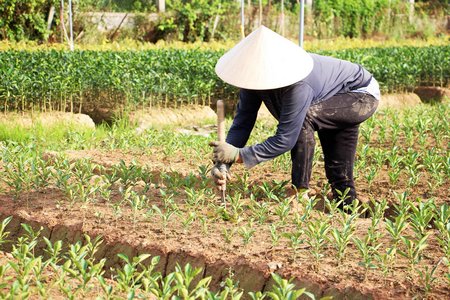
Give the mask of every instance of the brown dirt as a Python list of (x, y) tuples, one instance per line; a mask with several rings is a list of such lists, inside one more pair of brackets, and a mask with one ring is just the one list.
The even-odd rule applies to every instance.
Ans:
[(420, 98), (417, 94), (413, 93), (405, 93), (403, 94), (383, 94), (380, 101), (379, 106), (379, 108), (409, 108), (422, 103), (421, 99)]
[(424, 86), (420, 87), (417, 87), (414, 91), (414, 93), (418, 95), (420, 97), (421, 101), (425, 103), (436, 102), (442, 102), (449, 101), (450, 99), (450, 90), (449, 88), (439, 87), (431, 87)]
[[(160, 220), (155, 216), (148, 218), (143, 211), (138, 216), (137, 231), (133, 230), (132, 214), (129, 207), (124, 207), (120, 217), (116, 218), (109, 203), (99, 202), (69, 205), (61, 191), (53, 188), (49, 188), (41, 191), (35, 191), (23, 195), (16, 202), (10, 194), (0, 195), (0, 220), (12, 214), (15, 220), (8, 227), (15, 238), (20, 232), (20, 222), (26, 222), (36, 228), (44, 226), (43, 235), (48, 237), (51, 241), (62, 240), (67, 243), (72, 243), (83, 238), (84, 232), (92, 237), (102, 235), (104, 242), (97, 256), (108, 258), (106, 269), (120, 263), (117, 254), (124, 253), (130, 256), (145, 253), (161, 256), (159, 270), (166, 274), (174, 269), (176, 262), (183, 264), (189, 262), (195, 266), (204, 268), (204, 276), (213, 276), (212, 287), (217, 290), (220, 282), (231, 273), (245, 290), (267, 290), (272, 283), (269, 275), (275, 266), (277, 273), (288, 278), (293, 277), (296, 284), (300, 287), (305, 287), (317, 296), (333, 295), (337, 299), (409, 299), (422, 296), (420, 279), (408, 273), (405, 259), (399, 257), (396, 261), (395, 272), (385, 280), (379, 270), (370, 270), (365, 281), (363, 268), (358, 265), (359, 255), (355, 245), (350, 244), (347, 259), (338, 267), (335, 258), (335, 251), (330, 245), (316, 270), (307, 246), (303, 245), (295, 259), (285, 239), (276, 248), (271, 245), (270, 233), (267, 226), (254, 225), (256, 230), (251, 242), (247, 245), (243, 245), (242, 238), (236, 233), (231, 239), (231, 243), (226, 243), (222, 235), (224, 229), (231, 230), (241, 225), (218, 218), (206, 207), (199, 214), (208, 217), (208, 233), (203, 233), (199, 222), (194, 222), (192, 226), (187, 230), (182, 227), (180, 218), (176, 217), (170, 221), (168, 228), (163, 228)], [(161, 161), (155, 161), (154, 156), (147, 154), (138, 155), (117, 151), (102, 152), (90, 150), (66, 152), (72, 159), (91, 158), (94, 162), (108, 167), (122, 160), (126, 162), (136, 159), (141, 165), (146, 166), (157, 176), (164, 170), (172, 172), (176, 175), (177, 171), (196, 172), (198, 167), (175, 156)], [(258, 185), (260, 181), (281, 180), (289, 180), (289, 174), (277, 173), (264, 164), (253, 169), (249, 180), (251, 185)], [(367, 196), (386, 197), (391, 203), (395, 201), (386, 182), (381, 182), (370, 189), (366, 186), (359, 186), (360, 191)], [(423, 264), (430, 266), (435, 265), (440, 258), (436, 238), (431, 236)], [(450, 293), (450, 287), (439, 280), (428, 297), (432, 299), (445, 299)], [(158, 189), (153, 188), (146, 194), (152, 203), (162, 207), (162, 200)], [(370, 219), (358, 219), (356, 236), (364, 236), (370, 223)], [(446, 182), (437, 193), (437, 198), (449, 204), (448, 193), (450, 182)], [(316, 182), (325, 182), (321, 165), (315, 167), (314, 176)], [(189, 212), (183, 200), (184, 194), (175, 195), (175, 201), (183, 212)], [(240, 165), (235, 167), (234, 173), (242, 174), (243, 170)], [(284, 231), (292, 230), (292, 225), (285, 225)], [(441, 268), (437, 272), (442, 279), (444, 270)], [(276, 221), (273, 214), (269, 219), (269, 223)], [(381, 241), (388, 245), (387, 237), (383, 237)], [(419, 186), (414, 194), (422, 194)], [(116, 189), (113, 200), (119, 197)], [(321, 186), (317, 185), (315, 189), (320, 190)], [(178, 173), (179, 177), (187, 175)]]
[[(159, 127), (167, 125), (187, 124), (194, 125), (203, 120), (208, 119), (215, 119), (216, 104), (213, 101), (210, 106), (192, 105), (185, 105), (180, 108), (151, 107), (148, 109), (142, 109), (136, 108), (133, 112), (129, 113), (130, 120), (135, 121), (138, 125), (138, 130), (142, 131), (150, 127)], [(419, 87), (412, 93), (382, 94), (382, 99), (380, 102), (380, 108), (408, 108), (432, 100), (444, 101), (450, 97), (450, 90), (447, 88), (431, 87)], [(124, 112), (124, 107), (115, 103), (107, 104), (103, 103), (84, 104), (81, 112), (89, 116), (97, 124), (104, 122), (110, 122), (119, 116)], [(225, 111), (228, 117), (232, 117), (237, 105), (237, 99), (225, 101)], [(259, 117), (271, 115), (263, 105), (262, 110), (260, 110)], [(78, 112), (78, 107), (74, 110)]]

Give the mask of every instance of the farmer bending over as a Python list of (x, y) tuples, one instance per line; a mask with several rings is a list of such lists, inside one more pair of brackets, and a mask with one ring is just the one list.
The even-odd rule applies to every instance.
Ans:
[[(213, 142), (215, 165), (212, 170), (212, 175), (220, 190), (225, 183), (224, 176), (219, 169), (220, 164), (226, 164), (228, 169), (233, 163), (244, 163), (248, 169), (260, 163), (274, 158), (291, 150), (292, 170), (292, 184), (298, 190), (308, 189), (311, 176), (315, 143), (314, 132), (317, 131), (323, 150), (326, 175), (331, 186), (334, 199), (339, 199), (338, 191), (343, 192), (349, 188), (345, 204), (349, 204), (357, 197), (353, 176), (353, 169), (358, 136), (358, 125), (369, 118), (376, 110), (380, 96), (378, 83), (369, 72), (359, 65), (343, 60), (308, 53), (295, 44), (262, 25), (221, 57), (214, 70), (223, 81), (240, 88), (240, 97), (235, 117), (225, 142)], [(246, 146), (262, 101), (278, 122), (277, 130), (275, 135), (256, 145)]]

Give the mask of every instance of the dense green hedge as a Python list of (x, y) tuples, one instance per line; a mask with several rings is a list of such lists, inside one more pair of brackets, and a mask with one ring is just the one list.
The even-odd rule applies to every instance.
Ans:
[[(185, 103), (194, 103), (207, 104), (213, 98), (236, 99), (236, 89), (223, 83), (214, 73), (214, 65), (224, 51), (186, 50), (165, 49), (158, 50), (115, 52), (85, 51), (68, 52), (64, 51), (10, 51), (0, 52), (0, 109), (29, 108), (30, 104), (51, 105), (55, 108), (68, 107), (73, 104), (98, 102), (107, 103), (128, 103), (140, 105), (148, 105), (158, 103), (177, 105)], [(410, 47), (355, 49), (335, 52), (329, 51), (320, 53), (360, 63), (371, 71), (378, 80), (384, 92), (410, 91), (418, 85), (431, 85), (444, 86), (449, 83), (450, 63), (450, 46), (434, 46), (421, 48)]]

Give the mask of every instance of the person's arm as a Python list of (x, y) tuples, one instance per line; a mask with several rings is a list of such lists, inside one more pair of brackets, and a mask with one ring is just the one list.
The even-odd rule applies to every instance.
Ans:
[(259, 144), (244, 148), (239, 151), (240, 158), (248, 169), (260, 163), (274, 158), (292, 149), (297, 141), (301, 129), (308, 109), (314, 96), (312, 88), (306, 83), (301, 82), (286, 88), (282, 97), (282, 106), (276, 134), (265, 141)]
[(257, 118), (258, 111), (261, 105), (262, 101), (259, 97), (250, 91), (241, 89), (240, 94), (240, 100), (237, 107), (237, 111), (233, 121), (232, 125), (229, 130), (227, 135), (226, 142), (238, 148), (243, 148), (246, 144), (248, 140)]

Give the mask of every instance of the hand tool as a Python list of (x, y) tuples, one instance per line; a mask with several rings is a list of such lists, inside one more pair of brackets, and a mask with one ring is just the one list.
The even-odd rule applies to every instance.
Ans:
[[(217, 103), (217, 127), (218, 141), (221, 142), (225, 142), (225, 120), (224, 113), (225, 111), (224, 104), (223, 100), (218, 100)], [(222, 203), (226, 208), (226, 187), (227, 173), (227, 169), (225, 164), (221, 164), (219, 168), (224, 177), (225, 183), (222, 187), (221, 194), (221, 199)]]

